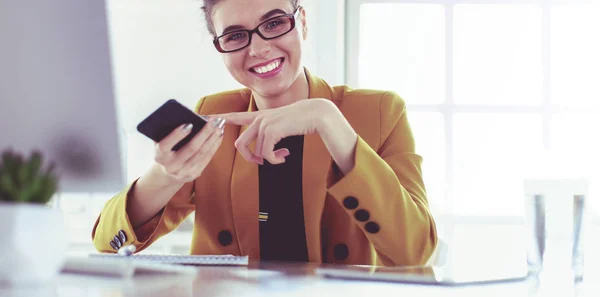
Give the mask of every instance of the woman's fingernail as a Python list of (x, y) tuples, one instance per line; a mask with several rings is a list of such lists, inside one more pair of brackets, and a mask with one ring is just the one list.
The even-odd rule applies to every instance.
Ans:
[(290, 152), (287, 150), (282, 150), (284, 151), (279, 151), (275, 152), (276, 157), (284, 158), (290, 155)]
[(190, 124), (185, 125), (182, 130), (182, 131), (186, 133), (191, 131), (192, 127), (193, 129), (193, 124), (189, 123)]
[(260, 165), (264, 165), (264, 159), (257, 156), (253, 156), (253, 161)]
[(219, 136), (222, 137), (223, 137), (224, 133), (224, 129), (221, 129)]
[(225, 125), (226, 121), (225, 119), (221, 119), (221, 120), (218, 126), (216, 126), (220, 129), (223, 129), (224, 125)]

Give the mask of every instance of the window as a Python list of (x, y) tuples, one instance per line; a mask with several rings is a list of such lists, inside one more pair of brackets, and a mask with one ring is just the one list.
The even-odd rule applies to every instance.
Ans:
[[(353, 87), (394, 90), (406, 101), (419, 152), (424, 156), (424, 176), (433, 212), (465, 217), (518, 217), (524, 214), (522, 179), (535, 176), (543, 168), (600, 178), (599, 168), (600, 137), (590, 132), (592, 127), (599, 127), (600, 90), (597, 86), (600, 78), (600, 20), (596, 17), (600, 12), (600, 5), (591, 1), (556, 1), (444, 0), (348, 0), (347, 5), (347, 83)], [(599, 180), (591, 180), (590, 197)]]
[[(600, 231), (600, 202), (597, 198), (600, 173), (600, 138), (595, 130), (600, 126), (600, 90), (597, 86), (600, 78), (600, 5), (597, 1), (518, 0), (347, 0), (346, 5), (346, 82), (353, 87), (393, 90), (405, 100), (418, 151), (424, 157), (423, 172), (431, 209), (437, 221), (439, 235), (449, 246), (448, 263), (486, 263), (491, 266), (510, 269), (525, 264), (524, 201), (523, 178), (544, 176), (561, 177), (587, 176), (590, 180), (588, 211), (594, 224), (588, 226), (590, 235)], [(600, 241), (588, 235), (586, 251), (592, 251), (600, 248)], [(600, 260), (592, 253), (586, 252), (586, 262)]]

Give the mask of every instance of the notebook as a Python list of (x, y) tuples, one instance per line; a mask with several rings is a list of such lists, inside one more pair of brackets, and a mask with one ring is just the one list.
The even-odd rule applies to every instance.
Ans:
[(126, 259), (138, 261), (185, 265), (202, 265), (225, 266), (248, 266), (248, 256), (218, 255), (173, 255), (165, 254), (167, 255), (157, 254), (137, 254), (129, 256), (124, 256), (116, 254), (103, 253), (101, 254), (91, 254), (90, 256), (95, 258), (116, 259)]

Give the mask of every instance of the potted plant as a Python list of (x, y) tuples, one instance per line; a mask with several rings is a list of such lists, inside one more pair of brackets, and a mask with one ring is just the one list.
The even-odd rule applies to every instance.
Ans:
[(3, 152), (0, 158), (0, 237), (0, 283), (12, 285), (20, 284), (41, 283), (51, 281), (60, 271), (65, 260), (66, 240), (63, 217), (59, 210), (53, 209), (48, 204), (57, 191), (58, 178), (54, 171), (53, 163), (43, 169), (43, 158), (40, 152), (34, 151), (28, 158), (10, 149)]

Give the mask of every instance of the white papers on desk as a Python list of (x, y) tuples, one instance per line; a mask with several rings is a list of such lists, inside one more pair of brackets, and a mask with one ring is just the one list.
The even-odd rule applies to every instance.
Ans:
[(195, 266), (248, 266), (248, 256), (218, 255), (163, 255), (141, 254), (128, 256), (124, 256), (116, 254), (92, 254), (88, 257), (84, 258), (68, 258), (63, 267), (63, 273), (69, 273), (95, 275), (129, 278), (135, 275), (158, 274), (196, 274), (198, 270)]
[(97, 257), (89, 257), (85, 258), (77, 257), (67, 258), (62, 269), (62, 273), (76, 274), (81, 275), (90, 275), (112, 277), (129, 278), (135, 275), (162, 274), (186, 274), (195, 275), (198, 270), (194, 267), (188, 266), (136, 261), (132, 261), (125, 259), (104, 259)]
[(116, 254), (91, 254), (90, 256), (94, 258), (115, 259), (126, 259), (134, 261), (139, 261), (170, 264), (191, 265), (202, 265), (225, 266), (248, 266), (248, 256), (218, 255), (163, 255), (139, 254), (128, 256), (123, 256)]

